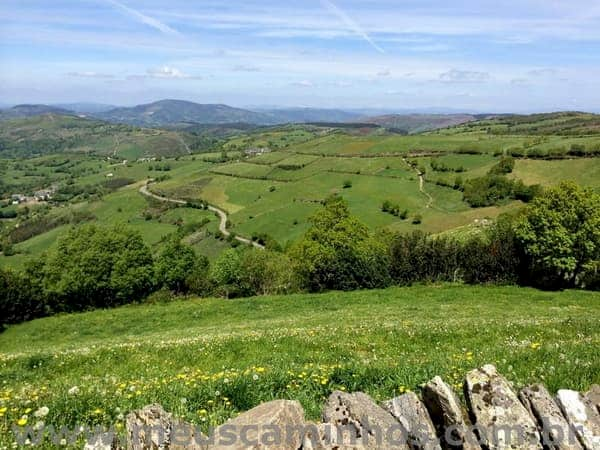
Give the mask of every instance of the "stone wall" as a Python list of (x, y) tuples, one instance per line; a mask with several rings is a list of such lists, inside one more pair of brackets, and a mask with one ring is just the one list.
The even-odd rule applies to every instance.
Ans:
[(585, 394), (569, 390), (559, 390), (554, 399), (542, 384), (529, 386), (516, 393), (491, 364), (467, 373), (464, 383), (465, 405), (461, 403), (455, 392), (440, 377), (436, 377), (424, 386), (421, 397), (411, 392), (378, 404), (365, 393), (333, 392), (324, 406), (321, 423), (307, 422), (301, 405), (297, 401), (277, 400), (259, 405), (213, 430), (209, 438), (189, 424), (176, 420), (158, 405), (152, 405), (127, 415), (127, 442), (121, 443), (112, 435), (97, 436), (97, 441), (86, 444), (86, 450), (141, 449), (251, 449), (306, 450), (393, 449), (420, 450), (461, 449), (470, 450), (530, 449), (575, 450), (600, 450), (600, 386), (595, 385)]

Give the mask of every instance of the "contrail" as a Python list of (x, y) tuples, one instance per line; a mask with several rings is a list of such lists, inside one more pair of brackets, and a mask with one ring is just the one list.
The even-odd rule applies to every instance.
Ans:
[(158, 30), (165, 34), (173, 35), (177, 36), (181, 36), (181, 33), (156, 19), (145, 15), (123, 4), (116, 0), (105, 0), (110, 4), (123, 11), (140, 22), (145, 24)]
[(376, 50), (381, 53), (386, 53), (383, 49), (375, 43), (367, 33), (361, 26), (330, 0), (320, 0), (321, 4), (327, 9), (341, 20), (355, 33), (361, 37), (367, 42)]

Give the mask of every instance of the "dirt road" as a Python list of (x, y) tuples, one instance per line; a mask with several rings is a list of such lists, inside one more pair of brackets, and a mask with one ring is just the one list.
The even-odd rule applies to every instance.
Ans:
[[(153, 198), (156, 200), (181, 205), (187, 205), (186, 201), (165, 197), (161, 196), (150, 191), (148, 187), (153, 180), (150, 180), (140, 188), (139, 192), (143, 195)], [(222, 234), (227, 237), (231, 236), (231, 232), (227, 230), (227, 216), (226, 212), (212, 205), (208, 205), (208, 209), (218, 215), (220, 220), (219, 229)], [(264, 246), (249, 239), (239, 236), (235, 236), (235, 239), (240, 242), (248, 245), (252, 245), (257, 248), (264, 249)]]

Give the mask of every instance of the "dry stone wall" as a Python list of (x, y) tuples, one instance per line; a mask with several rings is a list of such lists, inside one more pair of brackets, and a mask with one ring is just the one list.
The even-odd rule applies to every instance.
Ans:
[(421, 397), (411, 392), (378, 404), (365, 393), (333, 392), (325, 403), (320, 424), (307, 421), (300, 403), (288, 400), (276, 400), (262, 404), (218, 427), (207, 437), (193, 426), (175, 419), (158, 405), (151, 405), (127, 415), (127, 438), (121, 443), (113, 436), (102, 435), (86, 444), (86, 450), (112, 450), (125, 448), (135, 450), (215, 450), (219, 449), (244, 450), (256, 449), (303, 450), (397, 449), (408, 450), (504, 450), (513, 449), (534, 450), (600, 450), (600, 386), (593, 386), (585, 393), (561, 389), (554, 399), (543, 385), (536, 384), (515, 392), (505, 378), (490, 364), (467, 373), (464, 384), (465, 404), (461, 403), (455, 391), (438, 376), (424, 386)]

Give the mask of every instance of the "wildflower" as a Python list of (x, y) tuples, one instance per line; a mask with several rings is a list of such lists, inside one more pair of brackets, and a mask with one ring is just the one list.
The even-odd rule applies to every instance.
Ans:
[(36, 411), (35, 410), (34, 416), (37, 418), (43, 418), (47, 416), (49, 412), (49, 408), (45, 406), (43, 406)]
[(103, 412), (103, 410), (99, 408), (98, 408), (93, 411), (94, 416), (95, 415), (101, 415)]
[(537, 342), (533, 342), (535, 343), (531, 343), (530, 347), (532, 350), (536, 350), (540, 348), (541, 347), (541, 343)]
[(25, 426), (27, 424), (28, 420), (26, 416), (22, 416), (17, 422), (17, 425), (20, 426)]
[(77, 386), (73, 386), (68, 390), (68, 394), (71, 395), (78, 395), (79, 393), (79, 387)]
[(207, 410), (206, 409), (202, 409), (198, 411), (198, 414), (201, 415), (205, 415), (207, 414)]
[(256, 374), (253, 375), (253, 380), (256, 381), (259, 379), (259, 376)]

